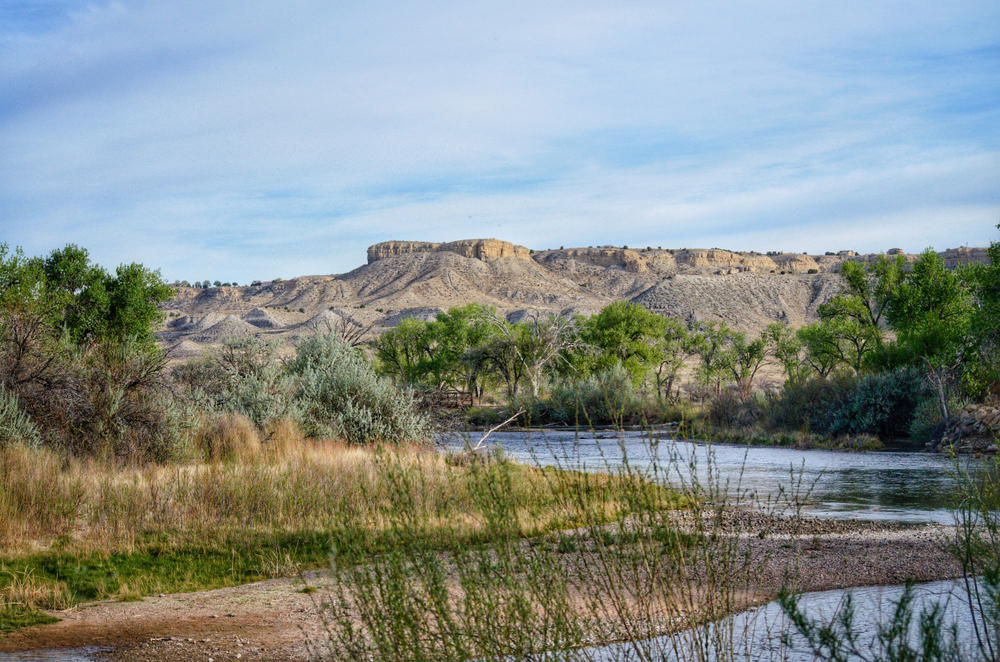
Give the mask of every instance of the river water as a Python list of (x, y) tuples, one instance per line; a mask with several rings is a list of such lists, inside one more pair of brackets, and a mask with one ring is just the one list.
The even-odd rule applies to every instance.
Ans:
[[(585, 649), (567, 655), (567, 659), (591, 662), (615, 662), (645, 659), (675, 662), (722, 660), (737, 662), (811, 662), (817, 658), (806, 639), (796, 632), (777, 603), (773, 602), (760, 608), (738, 614), (722, 624), (653, 639)], [(886, 659), (886, 653), (879, 648), (879, 624), (888, 625), (904, 590), (901, 586), (870, 587), (807, 593), (801, 596), (798, 603), (802, 612), (821, 625), (832, 623), (849, 592), (856, 615), (852, 627), (860, 654), (847, 654), (849, 660)], [(976, 659), (970, 607), (967, 595), (956, 581), (940, 581), (913, 587), (913, 616), (907, 638), (909, 645), (920, 651), (919, 614), (935, 605), (940, 605), (942, 622), (958, 626), (957, 642), (964, 660)]]
[[(958, 484), (958, 470), (976, 472), (983, 463), (965, 458), (956, 461), (939, 454), (899, 452), (875, 452), (855, 453), (725, 444), (710, 444), (676, 441), (666, 433), (600, 431), (593, 433), (536, 430), (529, 432), (497, 432), (489, 436), (479, 448), (502, 449), (510, 458), (530, 464), (600, 471), (618, 471), (626, 461), (633, 470), (656, 471), (659, 478), (675, 484), (690, 483), (693, 477), (704, 485), (712, 482), (740, 501), (770, 502), (789, 507), (800, 502), (803, 514), (824, 517), (904, 522), (953, 523), (950, 499)], [(480, 436), (474, 433), (465, 438), (455, 436), (441, 439), (444, 446), (459, 450), (466, 442), (476, 445)]]

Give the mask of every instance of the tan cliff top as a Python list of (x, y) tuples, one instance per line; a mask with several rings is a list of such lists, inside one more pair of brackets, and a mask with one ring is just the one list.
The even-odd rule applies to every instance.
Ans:
[[(797, 327), (817, 320), (817, 307), (840, 291), (839, 271), (845, 260), (872, 263), (879, 255), (857, 255), (853, 251), (816, 255), (693, 248), (667, 249), (649, 247), (601, 246), (535, 250), (496, 239), (470, 239), (448, 242), (387, 241), (368, 248), (368, 263), (346, 274), (306, 276), (248, 287), (176, 288), (174, 300), (162, 305), (167, 317), (158, 337), (177, 359), (194, 356), (236, 330), (278, 339), (289, 350), (300, 338), (344, 324), (372, 325), (375, 334), (409, 317), (429, 319), (450, 308), (472, 302), (490, 305), (513, 321), (531, 314), (592, 314), (615, 300), (630, 300), (661, 314), (689, 322), (722, 321), (743, 332), (756, 333), (774, 321)], [(949, 268), (988, 260), (985, 249), (962, 247), (939, 253)], [(905, 254), (904, 258), (911, 262), (919, 256)]]

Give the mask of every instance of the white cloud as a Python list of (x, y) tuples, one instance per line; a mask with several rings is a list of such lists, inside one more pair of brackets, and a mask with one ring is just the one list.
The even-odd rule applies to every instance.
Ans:
[(314, 2), (217, 4), (154, 1), (80, 5), (77, 10), (42, 27), (0, 18), (0, 169), (0, 236), (37, 254), (74, 240), (107, 265), (134, 260), (162, 267), (167, 277), (203, 278), (216, 268), (222, 280), (347, 270), (363, 262), (366, 244), (391, 237), (430, 239), (495, 236), (539, 247), (563, 244), (726, 245), (734, 248), (824, 250), (846, 245), (865, 250), (988, 241), (1000, 216), (998, 187), (1000, 87), (994, 72), (1000, 56), (995, 30), (1000, 9), (991, 2), (708, 3), (396, 3), (379, 5)]

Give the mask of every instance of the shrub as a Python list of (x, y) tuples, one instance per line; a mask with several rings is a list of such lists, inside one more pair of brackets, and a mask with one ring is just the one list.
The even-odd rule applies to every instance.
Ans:
[(839, 410), (835, 410), (830, 418), (830, 429), (835, 434), (870, 434), (885, 438), (896, 438), (908, 435), (916, 406), (922, 398), (923, 376), (919, 370), (912, 368), (902, 368), (892, 371), (867, 375), (860, 379), (850, 399)]
[(19, 408), (16, 394), (8, 392), (0, 385), (0, 449), (15, 443), (31, 447), (36, 447), (40, 444), (41, 438), (38, 428), (30, 418)]
[(709, 420), (713, 425), (731, 428), (749, 426), (758, 423), (764, 415), (765, 411), (764, 395), (759, 393), (743, 397), (735, 390), (726, 390), (712, 398), (709, 409)]
[(839, 411), (852, 394), (857, 379), (848, 374), (836, 374), (826, 378), (816, 377), (796, 382), (788, 381), (777, 395), (768, 395), (768, 424), (775, 428), (793, 431), (809, 431), (827, 435), (830, 431), (829, 414), (834, 411)]
[(629, 373), (620, 365), (615, 365), (608, 369), (591, 376), (584, 381), (555, 388), (551, 395), (549, 405), (549, 414), (553, 420), (569, 425), (601, 425), (621, 422), (641, 407), (641, 403), (633, 387)]
[(205, 358), (193, 360), (172, 370), (173, 379), (182, 386), (188, 400), (207, 410), (243, 415), (259, 429), (263, 429), (270, 421), (295, 416), (295, 404), (293, 398), (293, 380), (278, 360), (278, 343), (249, 334), (234, 334), (225, 338), (220, 348)]
[(307, 435), (342, 439), (354, 444), (381, 442), (398, 443), (425, 439), (428, 435), (428, 422), (415, 410), (411, 395), (396, 390), (392, 382), (377, 375), (372, 367), (359, 352), (331, 333), (312, 337), (299, 345), (294, 358), (287, 365), (296, 382), (295, 396), (299, 410), (299, 424)]

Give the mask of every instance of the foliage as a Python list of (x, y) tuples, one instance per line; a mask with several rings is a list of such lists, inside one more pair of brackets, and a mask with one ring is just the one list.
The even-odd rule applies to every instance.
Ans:
[(901, 368), (888, 372), (865, 375), (858, 381), (850, 398), (838, 409), (834, 409), (828, 412), (829, 429), (832, 434), (856, 434), (863, 433), (875, 435), (881, 438), (899, 438), (908, 434), (916, 406), (923, 396), (923, 377), (920, 371), (914, 368)]
[(594, 372), (606, 370), (616, 363), (621, 365), (629, 375), (634, 386), (639, 387), (653, 368), (660, 365), (665, 357), (661, 339), (666, 337), (667, 325), (663, 317), (652, 312), (637, 304), (627, 301), (617, 301), (607, 306), (597, 314), (588, 319), (581, 330), (582, 341), (597, 350), (593, 365)]
[(16, 394), (9, 393), (0, 386), (0, 448), (16, 443), (31, 447), (37, 447), (41, 440), (39, 430), (32, 420), (19, 408)]
[(696, 378), (703, 387), (710, 388), (717, 394), (721, 393), (723, 381), (730, 368), (732, 357), (728, 350), (728, 346), (731, 340), (732, 332), (725, 323), (705, 322), (696, 327), (693, 346), (698, 356), (698, 363), (696, 369)]
[(694, 336), (689, 331), (686, 325), (676, 318), (664, 318), (664, 327), (661, 335), (657, 342), (660, 355), (659, 363), (655, 369), (657, 397), (661, 403), (664, 398), (670, 399), (680, 370), (686, 360), (692, 356), (695, 351), (695, 345)]
[(889, 302), (887, 320), (897, 335), (897, 343), (904, 351), (908, 359), (905, 363), (913, 365), (925, 357), (935, 364), (952, 360), (969, 333), (973, 310), (972, 299), (960, 274), (946, 268), (943, 260), (931, 249), (927, 249), (905, 275)]
[(306, 434), (345, 440), (353, 444), (384, 442), (396, 443), (423, 440), (428, 434), (428, 422), (416, 412), (410, 394), (397, 390), (389, 380), (379, 377), (371, 366), (357, 350), (342, 342), (333, 334), (313, 336), (299, 345), (287, 368), (295, 380), (295, 398), (299, 411), (299, 422)]
[(553, 389), (548, 402), (551, 419), (565, 425), (580, 426), (607, 425), (616, 423), (620, 424), (639, 408), (639, 400), (632, 385), (631, 376), (622, 365), (615, 364), (605, 370), (594, 374), (579, 382), (559, 386)]
[(795, 382), (787, 382), (779, 393), (769, 396), (768, 423), (771, 427), (792, 431), (801, 431), (825, 434), (831, 433), (829, 413), (841, 410), (853, 394), (857, 379), (848, 373), (842, 372), (826, 378), (816, 376)]
[(884, 339), (883, 323), (892, 298), (896, 293), (903, 276), (905, 260), (901, 255), (891, 261), (883, 254), (868, 269), (854, 261), (844, 262), (841, 267), (844, 291), (819, 307), (820, 322), (813, 332), (802, 338), (814, 367), (831, 371), (841, 365), (846, 365), (859, 372), (871, 353), (881, 349)]
[(986, 252), (990, 260), (989, 264), (970, 265), (963, 271), (962, 276), (973, 295), (973, 307), (969, 326), (970, 334), (964, 349), (964, 360), (961, 369), (961, 382), (967, 394), (976, 397), (981, 396), (991, 384), (1000, 381), (1000, 242), (992, 242)]

